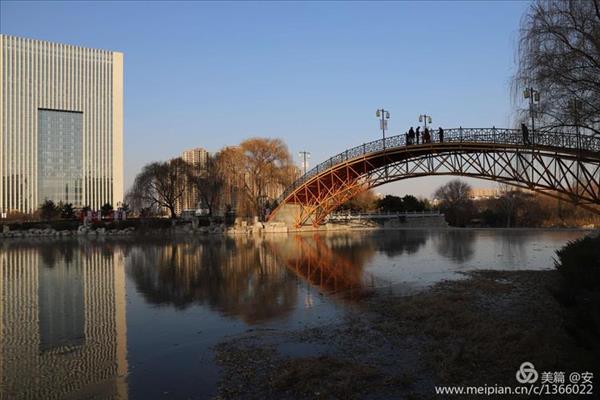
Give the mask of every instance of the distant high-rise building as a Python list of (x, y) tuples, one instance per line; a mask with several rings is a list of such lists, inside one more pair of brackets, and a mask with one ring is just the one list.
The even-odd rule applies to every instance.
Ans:
[(45, 199), (71, 203), (75, 206), (90, 206), (95, 209), (108, 202), (115, 206), (123, 200), (123, 53), (94, 49), (4, 35), (0, 35), (0, 180), (0, 212), (34, 212)]
[(194, 165), (198, 165), (200, 168), (204, 168), (206, 164), (209, 155), (208, 151), (200, 147), (186, 150), (182, 153), (182, 159), (187, 162)]
[[(203, 148), (199, 147), (183, 151), (181, 158), (188, 163), (193, 165), (197, 174), (201, 174), (206, 168), (209, 155), (208, 151)], [(191, 181), (190, 184), (186, 185), (186, 189), (181, 199), (176, 203), (176, 213), (180, 214), (183, 210), (195, 210), (201, 207), (198, 197), (198, 191), (194, 184)]]

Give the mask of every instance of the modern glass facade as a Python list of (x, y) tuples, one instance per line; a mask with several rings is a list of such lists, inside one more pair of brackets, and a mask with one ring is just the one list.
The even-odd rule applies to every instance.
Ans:
[(51, 199), (56, 202), (70, 203), (80, 205), (82, 204), (83, 160), (83, 113), (52, 110), (38, 110), (38, 194), (40, 201)]
[(70, 202), (77, 206), (87, 205), (97, 209), (107, 201), (116, 207), (123, 198), (123, 53), (81, 47), (4, 35), (0, 36), (0, 212), (34, 212), (45, 199)]

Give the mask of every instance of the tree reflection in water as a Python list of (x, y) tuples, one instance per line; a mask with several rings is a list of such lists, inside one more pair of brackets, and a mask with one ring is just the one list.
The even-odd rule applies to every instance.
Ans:
[(449, 230), (445, 231), (437, 231), (433, 238), (438, 254), (458, 263), (463, 263), (468, 261), (474, 256), (474, 247), (476, 236), (475, 231), (471, 230)]
[(401, 255), (406, 254), (408, 255), (417, 253), (421, 247), (425, 245), (431, 232), (423, 230), (397, 230), (395, 231), (387, 231), (371, 240), (377, 246), (377, 250), (384, 253), (390, 258)]
[(134, 281), (139, 292), (152, 304), (169, 305), (184, 309), (194, 304), (205, 304), (227, 315), (236, 316), (251, 324), (282, 317), (291, 312), (297, 300), (297, 286), (285, 270), (279, 267), (269, 253), (262, 239), (244, 237), (226, 238), (197, 239), (181, 242), (167, 241), (136, 246), (131, 249), (127, 265), (127, 273)]

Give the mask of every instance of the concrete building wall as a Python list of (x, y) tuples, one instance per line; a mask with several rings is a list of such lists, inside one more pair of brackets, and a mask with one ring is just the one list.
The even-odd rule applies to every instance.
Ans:
[[(43, 158), (38, 152), (38, 135), (39, 131), (38, 114), (41, 109), (83, 113), (82, 138), (81, 203), (74, 206), (88, 205), (97, 209), (107, 201), (116, 206), (123, 198), (123, 53), (88, 48), (4, 35), (0, 35), (0, 180), (0, 212), (34, 212), (44, 200), (38, 192), (38, 164)], [(70, 161), (64, 158), (65, 165)]]

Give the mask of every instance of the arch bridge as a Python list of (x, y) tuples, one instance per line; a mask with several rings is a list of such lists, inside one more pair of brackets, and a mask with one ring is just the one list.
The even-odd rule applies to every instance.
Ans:
[(600, 137), (556, 132), (536, 132), (531, 139), (534, 144), (525, 144), (522, 132), (517, 129), (487, 128), (458, 128), (445, 130), (442, 143), (437, 137), (429, 143), (407, 145), (405, 135), (394, 136), (362, 144), (338, 154), (313, 168), (287, 188), (278, 200), (278, 204), (269, 217), (269, 221), (282, 221), (297, 227), (311, 223), (316, 226), (324, 223), (328, 215), (343, 203), (365, 190), (391, 182), (416, 177), (440, 175), (454, 175), (490, 180), (526, 189), (549, 196), (569, 201), (593, 212), (600, 214)]

